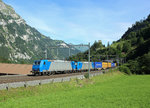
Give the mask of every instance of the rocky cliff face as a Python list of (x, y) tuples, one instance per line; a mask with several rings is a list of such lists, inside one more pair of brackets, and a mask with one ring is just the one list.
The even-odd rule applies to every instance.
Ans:
[[(0, 0), (0, 58), (4, 58), (17, 63), (22, 62), (31, 62), (36, 59), (44, 58), (44, 52), (46, 47), (47, 47), (48, 57), (49, 59), (53, 59), (57, 58), (56, 53), (56, 49), (51, 49), (50, 46), (62, 45), (67, 48), (68, 46), (65, 42), (58, 40), (53, 40), (50, 38), (43, 35), (34, 28), (26, 24), (25, 20), (20, 17), (14, 10), (11, 6), (7, 5), (3, 2)], [(61, 52), (60, 50), (58, 56), (60, 58), (66, 57), (69, 55), (67, 49), (62, 50), (61, 48)], [(72, 54), (79, 52), (79, 51), (74, 48), (71, 49)]]

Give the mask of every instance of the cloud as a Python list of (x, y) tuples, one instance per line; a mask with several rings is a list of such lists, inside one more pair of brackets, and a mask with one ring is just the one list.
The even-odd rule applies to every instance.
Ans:
[[(53, 0), (55, 1), (49, 0), (38, 0), (35, 2), (34, 0), (30, 0), (30, 2), (29, 2), (25, 0), (3, 0), (5, 1), (12, 5), (19, 14), (26, 20), (28, 24), (36, 28), (43, 34), (49, 36), (53, 39), (56, 39), (63, 40), (69, 43), (75, 43), (73, 44), (82, 43), (93, 42), (96, 40), (102, 40), (106, 45), (108, 41), (111, 42), (119, 39), (124, 33), (136, 20), (140, 20), (139, 17), (144, 16), (143, 13), (149, 12), (150, 6), (147, 0), (145, 1), (147, 2), (143, 4), (143, 6), (138, 8), (138, 6), (134, 7), (133, 4), (136, 5), (140, 5), (134, 1), (135, 2), (131, 2), (124, 0), (115, 1), (113, 0), (107, 0), (103, 1), (97, 0), (63, 0), (65, 1), (59, 0)], [(149, 10), (145, 12), (145, 8)], [(139, 14), (140, 11), (140, 16)]]

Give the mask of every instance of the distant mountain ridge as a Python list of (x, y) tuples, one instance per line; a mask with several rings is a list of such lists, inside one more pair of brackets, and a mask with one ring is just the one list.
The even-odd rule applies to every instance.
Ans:
[[(89, 49), (88, 48), (87, 46), (75, 46), (73, 47), (77, 49), (82, 52), (83, 52)], [(73, 46), (75, 44), (69, 43), (70, 46)]]
[[(54, 40), (49, 37), (45, 36), (38, 31), (34, 28), (26, 24), (25, 20), (20, 17), (14, 10), (11, 6), (7, 5), (1, 0), (0, 1), (0, 62), (11, 61), (9, 62), (20, 63), (31, 63), (33, 60), (43, 58), (45, 57), (44, 54), (45, 49), (47, 49), (48, 57), (49, 59), (64, 58), (69, 56), (67, 49), (62, 50), (59, 50), (59, 54), (57, 58), (56, 51), (56, 49), (50, 47), (53, 46), (63, 45), (61, 46), (65, 48), (69, 45), (63, 41), (59, 40)], [(71, 50), (72, 54), (75, 54), (79, 52), (79, 50), (72, 48)]]

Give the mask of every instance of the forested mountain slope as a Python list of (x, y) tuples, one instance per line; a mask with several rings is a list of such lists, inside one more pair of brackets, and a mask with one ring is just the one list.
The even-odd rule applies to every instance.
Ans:
[[(115, 42), (115, 41), (110, 45), (108, 44), (106, 48), (99, 40), (99, 42), (95, 42), (91, 47), (91, 60), (94, 61), (99, 61), (106, 58), (98, 56), (99, 55), (117, 55), (120, 57), (125, 57), (127, 61), (127, 66), (131, 71), (132, 73), (136, 73), (140, 74), (145, 73), (150, 73), (150, 14), (146, 19), (138, 21), (134, 24), (133, 24), (131, 28), (129, 28), (119, 40)], [(88, 59), (87, 52), (87, 50), (85, 53), (81, 53), (76, 56), (74, 56), (70, 58), (71, 60), (76, 59), (83, 61), (81, 60), (86, 60)]]

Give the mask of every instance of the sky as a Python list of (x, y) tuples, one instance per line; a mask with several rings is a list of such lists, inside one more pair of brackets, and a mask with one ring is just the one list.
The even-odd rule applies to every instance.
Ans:
[(92, 43), (96, 40), (102, 40), (103, 44), (107, 45), (107, 42), (111, 43), (113, 41), (120, 39), (123, 34), (127, 31), (128, 27), (132, 27), (132, 26), (135, 22), (145, 18), (150, 14), (150, 0), (3, 0), (5, 3), (11, 5), (15, 10), (26, 22), (26, 23), (35, 28), (43, 34), (53, 39), (62, 40), (68, 43), (79, 44), (83, 43), (84, 44), (88, 43), (88, 42)]

